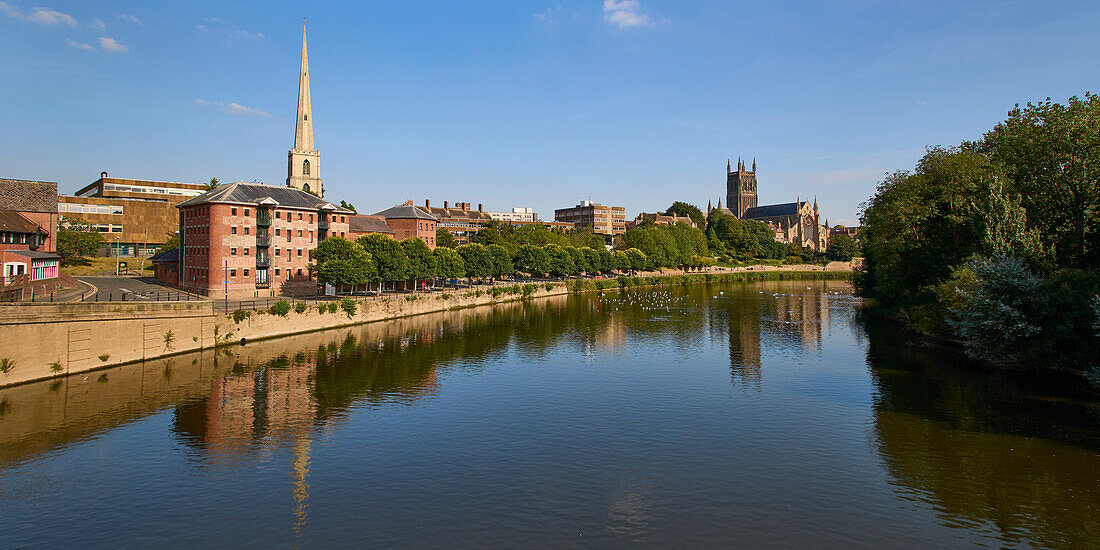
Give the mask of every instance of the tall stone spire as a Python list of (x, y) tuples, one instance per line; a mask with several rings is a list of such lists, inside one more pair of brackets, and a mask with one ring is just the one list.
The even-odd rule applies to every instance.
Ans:
[(311, 117), (311, 105), (305, 21), (303, 21), (303, 31), (301, 55), (300, 74), (294, 149), (300, 151), (314, 151), (313, 128)]
[(319, 168), (319, 153), (314, 146), (313, 126), (305, 23), (303, 19), (303, 30), (301, 60), (295, 136), (293, 148), (289, 151), (287, 186), (300, 189), (323, 197), (323, 190)]

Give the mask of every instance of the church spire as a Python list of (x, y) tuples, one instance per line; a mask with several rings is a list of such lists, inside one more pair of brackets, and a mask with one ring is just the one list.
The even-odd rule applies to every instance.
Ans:
[(755, 173), (756, 171), (756, 161), (754, 156), (752, 163), (752, 172)]
[(731, 166), (730, 159), (728, 159), (727, 162), (727, 173), (731, 173)]
[(305, 21), (303, 19), (303, 30), (299, 88), (294, 150), (310, 152), (314, 151), (313, 129), (312, 120), (307, 49)]

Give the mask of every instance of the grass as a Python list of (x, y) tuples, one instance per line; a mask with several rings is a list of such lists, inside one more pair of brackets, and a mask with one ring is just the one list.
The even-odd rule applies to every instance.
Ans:
[[(76, 259), (69, 265), (63, 265), (60, 270), (74, 276), (114, 275), (116, 266), (116, 258), (112, 257), (105, 258), (101, 257)], [(142, 276), (152, 276), (154, 272), (152, 264), (146, 258), (145, 269), (138, 273), (138, 269), (142, 263), (141, 258), (122, 258), (121, 261), (126, 262), (130, 273)]]

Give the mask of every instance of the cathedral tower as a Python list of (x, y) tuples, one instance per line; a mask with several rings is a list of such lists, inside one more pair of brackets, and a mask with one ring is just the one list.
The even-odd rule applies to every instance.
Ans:
[(739, 159), (736, 171), (732, 171), (728, 160), (727, 165), (727, 207), (739, 218), (743, 217), (746, 210), (757, 206), (757, 194), (756, 163), (754, 158), (751, 170), (747, 170), (743, 161)]
[(319, 151), (314, 149), (313, 130), (307, 53), (305, 23), (303, 21), (303, 34), (295, 138), (293, 147), (288, 154), (288, 171), (287, 186), (297, 188), (323, 197), (323, 189), (319, 171)]

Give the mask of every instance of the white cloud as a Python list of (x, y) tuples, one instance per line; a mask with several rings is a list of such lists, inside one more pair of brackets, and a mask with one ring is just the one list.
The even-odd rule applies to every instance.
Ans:
[(106, 26), (105, 22), (98, 18), (94, 18), (90, 26), (94, 30), (98, 32), (102, 32), (106, 30)]
[(649, 16), (639, 13), (640, 3), (636, 0), (603, 0), (603, 9), (605, 21), (614, 26), (620, 29), (626, 29), (636, 27), (642, 27), (651, 25), (652, 21)]
[(562, 7), (560, 4), (546, 10), (545, 12), (534, 14), (535, 19), (541, 22), (548, 23), (552, 23), (556, 22), (557, 16), (562, 12)]
[(96, 49), (92, 45), (85, 43), (75, 41), (70, 39), (66, 39), (66, 44), (79, 49), (94, 51)]
[(252, 33), (252, 32), (241, 30), (235, 30), (230, 33), (230, 38), (238, 38), (250, 40), (261, 40), (265, 39), (265, 35), (259, 32)]
[(143, 23), (137, 16), (130, 14), (119, 14), (117, 17), (120, 19), (139, 25), (143, 25)]
[(233, 102), (215, 101), (210, 101), (202, 99), (196, 99), (195, 104), (201, 106), (214, 106), (221, 107), (224, 112), (235, 115), (253, 115), (265, 117), (272, 117), (269, 113), (250, 107)]
[(46, 7), (34, 7), (29, 14), (24, 14), (20, 9), (13, 5), (0, 1), (0, 12), (9, 17), (44, 25), (54, 25), (63, 24), (74, 28), (78, 26), (76, 19), (69, 15)]
[(106, 37), (100, 37), (99, 41), (101, 48), (105, 51), (117, 53), (123, 53), (128, 52), (128, 48), (124, 45), (118, 42), (114, 38)]

